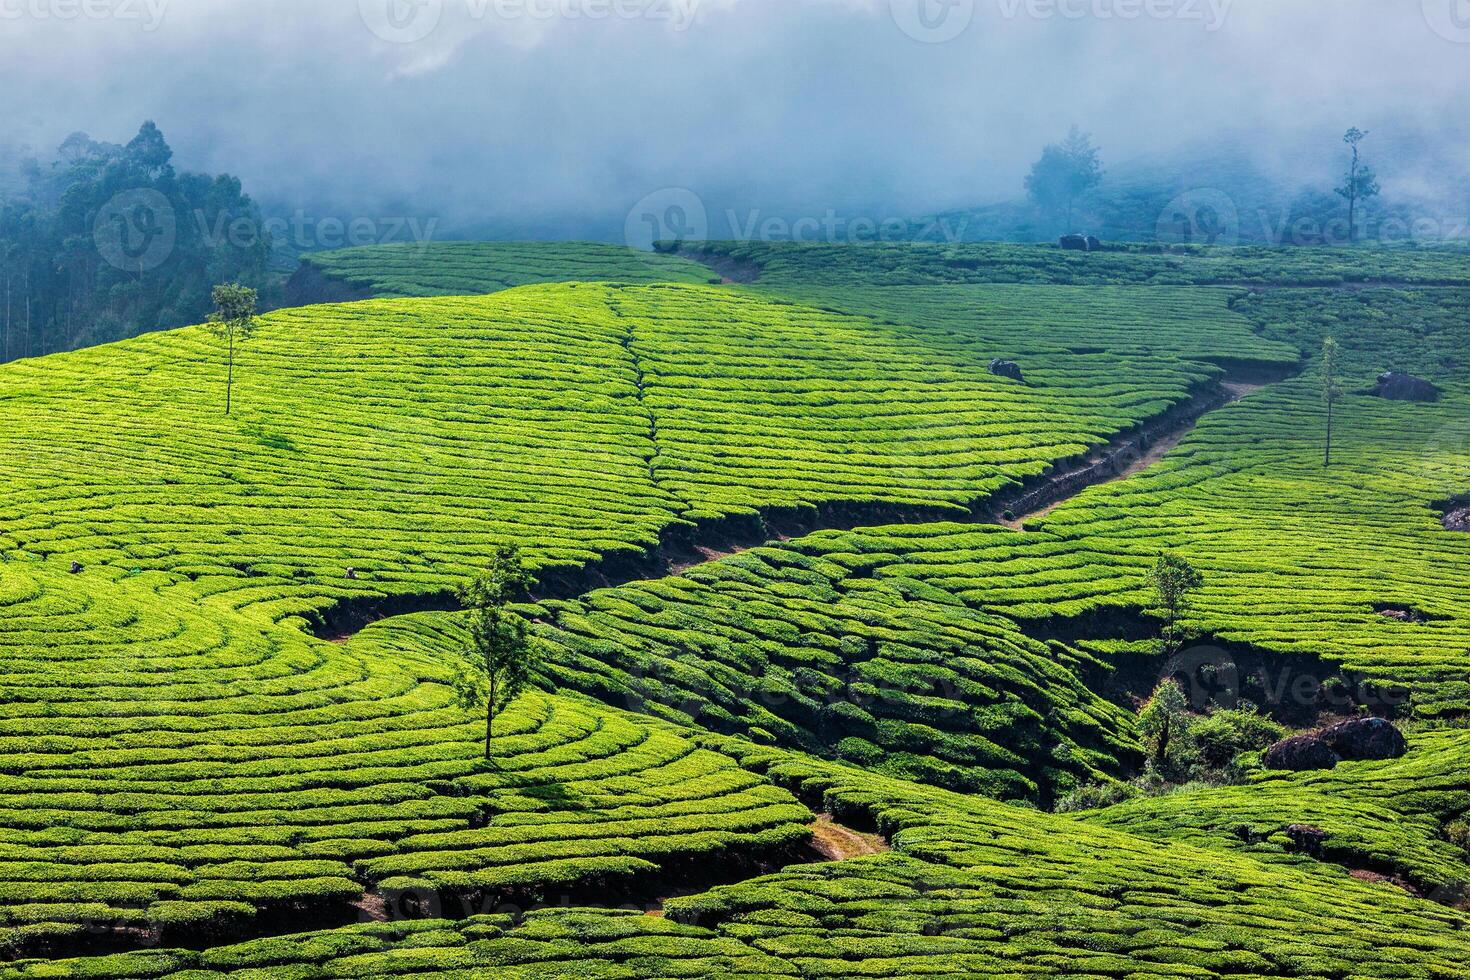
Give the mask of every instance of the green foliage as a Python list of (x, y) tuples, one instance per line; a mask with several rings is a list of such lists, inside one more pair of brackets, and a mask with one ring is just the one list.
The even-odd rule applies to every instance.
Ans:
[(1147, 749), (1151, 765), (1162, 779), (1177, 780), (1193, 761), (1192, 745), (1187, 737), (1190, 724), (1187, 699), (1177, 683), (1171, 680), (1159, 685), (1138, 713), (1138, 732)]
[(214, 308), (208, 319), (210, 332), (216, 337), (237, 342), (247, 340), (254, 333), (258, 296), (255, 290), (237, 283), (213, 286), (211, 295)]
[(1338, 376), (1340, 352), (1338, 342), (1329, 336), (1323, 342), (1320, 366), (1322, 381), (1322, 395), (1326, 410), (1326, 436), (1324, 458), (1324, 466), (1330, 466), (1335, 405), (1340, 400), (1344, 393), (1338, 382)]
[(28, 162), (24, 189), (0, 202), (0, 362), (113, 341), (148, 331), (200, 322), (209, 311), (212, 283), (237, 280), (262, 289), (270, 281), (270, 241), (258, 209), (235, 177), (176, 172), (171, 150), (155, 125), (147, 121), (126, 145), (98, 142), (79, 132), (65, 139), (54, 159)]
[(460, 600), (469, 611), (469, 646), (462, 652), (454, 686), (460, 706), (466, 709), (481, 708), (485, 710), (485, 759), (490, 760), (494, 718), (525, 692), (539, 663), (539, 658), (527, 638), (526, 620), (509, 608), (510, 603), (534, 582), (534, 578), (524, 566), (518, 546), (508, 545), (497, 549), (486, 570), (460, 590)]
[(1217, 783), (1235, 778), (1234, 765), (1242, 754), (1261, 751), (1287, 735), (1287, 730), (1251, 706), (1228, 709), (1215, 707), (1202, 714), (1191, 711), (1189, 702), (1176, 680), (1169, 680), (1160, 684), (1140, 710), (1137, 723), (1138, 732), (1148, 754), (1150, 768), (1143, 783), (1155, 785), (1200, 781)]
[(1101, 182), (1102, 170), (1098, 150), (1092, 146), (1090, 137), (1074, 125), (1065, 140), (1060, 144), (1048, 145), (1025, 179), (1025, 187), (1031, 199), (1044, 209), (1065, 215), (1067, 232), (1072, 232), (1072, 214), (1076, 199)]
[(1368, 134), (1353, 126), (1344, 135), (1343, 142), (1351, 148), (1351, 160), (1343, 185), (1334, 189), (1335, 193), (1349, 202), (1349, 241), (1355, 241), (1357, 237), (1356, 209), (1359, 203), (1377, 196), (1381, 189), (1372, 168), (1360, 162), (1360, 144)]
[[(1346, 283), (1421, 285), (1470, 284), (1465, 246), (1421, 247), (1410, 244), (1368, 248), (1317, 247), (1109, 245), (1103, 252), (1078, 253), (1047, 246), (992, 243), (902, 243), (834, 244), (753, 241), (701, 243), (698, 251), (710, 257), (735, 260), (759, 271), (757, 286), (765, 291), (986, 284), (1073, 285), (1280, 285), (1328, 287)], [(836, 308), (858, 311), (862, 304), (841, 303)]]
[[(1456, 976), (1470, 956), (1462, 912), (1349, 876), (1345, 867), (1383, 869), (1438, 887), (1465, 864), (1444, 828), (1466, 818), (1465, 732), (1416, 732), (1406, 758), (1293, 776), (1250, 772), (1248, 753), (1277, 729), (1251, 713), (1157, 711), (1187, 728), (1165, 751), (1192, 780), (1229, 754), (1228, 786), (1188, 786), (1065, 817), (985, 797), (1040, 801), (1096, 779), (1072, 801), (1097, 805), (1130, 793), (1108, 782), (1144, 753), (1135, 719), (1096, 693), (1141, 647), (1130, 641), (1155, 555), (1186, 554), (1204, 578), (1179, 625), (1271, 655), (1309, 651), (1375, 682), (1411, 684), (1425, 715), (1463, 712), (1467, 546), (1428, 506), (1470, 478), (1470, 459), (1452, 436), (1467, 407), (1465, 300), (1456, 290), (1270, 291), (1159, 285), (1235, 274), (1341, 274), (1341, 256), (1103, 254), (1090, 270), (1035, 248), (1008, 271), (1035, 284), (963, 285), (965, 277), (1002, 275), (1005, 253), (874, 250), (856, 257), (777, 249), (793, 283), (784, 297), (698, 286), (539, 285), (479, 298), (372, 302), (264, 315), (252, 354), (248, 418), (223, 425), (189, 383), (212, 349), (198, 329), (8, 367), (0, 378), (4, 508), (0, 539), (0, 927), (15, 952), (98, 933), (129, 944), (166, 925), (191, 935), (336, 906), (363, 890), (436, 896), (458, 915), (464, 898), (612, 902), (695, 868), (754, 875), (746, 882), (668, 902), (669, 918), (574, 907), (454, 921), (379, 923), (233, 946), (9, 965), (0, 976), (273, 975), (907, 976), (924, 975)], [(1341, 342), (1343, 388), (1354, 418), (1327, 482), (1316, 453), (1317, 368), (1210, 414), (1176, 450), (1135, 478), (1087, 491), (1022, 532), (980, 523), (904, 522), (777, 541), (676, 576), (500, 612), (510, 631), (523, 615), (559, 696), (529, 690), (497, 718), (493, 768), (482, 765), (481, 722), (457, 704), (451, 663), (468, 646), (474, 614), (395, 615), (335, 644), (301, 629), (339, 601), (371, 613), (439, 601), (499, 547), (518, 543), (542, 580), (602, 557), (609, 577), (637, 575), (660, 544), (695, 525), (750, 534), (794, 519), (853, 524), (963, 511), (1208, 390), (1224, 369), (1290, 367), (1328, 332)], [(888, 836), (894, 853), (759, 873), (803, 846), (813, 807)], [(1441, 404), (1396, 405), (1358, 393), (1386, 358), (1444, 384)], [(1365, 252), (1353, 276), (1451, 277), (1443, 257)], [(1327, 832), (1322, 857), (1291, 849), (1287, 828), (1305, 821)], [(994, 355), (1020, 356), (1029, 385), (999, 383), (984, 368)], [(1146, 288), (1050, 285), (1061, 274), (1150, 283)], [(871, 285), (940, 269), (960, 285)], [(1411, 603), (1424, 622), (1386, 620), (1378, 602)]]
[(1187, 613), (1192, 595), (1204, 585), (1204, 578), (1194, 566), (1177, 554), (1165, 553), (1159, 556), (1144, 578), (1144, 583), (1151, 593), (1149, 612), (1162, 620), (1162, 642), (1165, 654), (1175, 650), (1185, 637), (1181, 624), (1182, 617)]
[[(1463, 899), (1463, 885), (1470, 881), (1470, 857), (1456, 833), (1470, 804), (1470, 732), (1448, 730), (1410, 734), (1410, 753), (1401, 759), (1378, 762), (1344, 762), (1330, 772), (1290, 773), (1251, 771), (1244, 782), (1224, 787), (1191, 786), (1166, 795), (1129, 800), (1088, 814), (1086, 820), (1156, 840), (1182, 842), (1205, 848), (1248, 853), (1260, 860), (1323, 872), (1322, 862), (1398, 876), (1434, 900), (1450, 906)], [(1305, 853), (1286, 831), (1293, 825), (1309, 825), (1325, 835), (1317, 853)]]
[(601, 243), (555, 243), (426, 242), (367, 246), (308, 254), (302, 262), (326, 276), (379, 298), (443, 296), (483, 294), (531, 284), (577, 281), (613, 281), (629, 283), (673, 282), (702, 285), (720, 280), (710, 270), (686, 259)]
[(1194, 720), (1187, 734), (1197, 747), (1196, 752), (1200, 765), (1206, 770), (1224, 771), (1242, 755), (1263, 750), (1290, 734), (1286, 728), (1251, 708), (1214, 709), (1204, 716)]
[(225, 415), (231, 414), (234, 363), (237, 346), (249, 340), (254, 334), (256, 327), (255, 316), (257, 305), (257, 292), (253, 289), (236, 283), (212, 287), (212, 299), (214, 309), (209, 316), (206, 328), (212, 335), (226, 344), (228, 357)]

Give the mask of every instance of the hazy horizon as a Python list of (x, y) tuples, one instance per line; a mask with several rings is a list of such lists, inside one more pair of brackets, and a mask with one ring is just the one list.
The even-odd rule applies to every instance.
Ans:
[(1438, 0), (1301, 0), (1283, 5), (1226, 0), (563, 0), (367, 0), (311, 5), (274, 0), (247, 5), (197, 0), (0, 0), (0, 80), (8, 94), (5, 140), (47, 156), (73, 130), (124, 143), (145, 118), (158, 122), (183, 169), (232, 173), (272, 213), (303, 209), (434, 222), (440, 232), (614, 238), (640, 202), (677, 203), (691, 192), (715, 238), (774, 216), (882, 220), (1017, 198), (1030, 161), (1075, 123), (1092, 133), (1108, 166), (1226, 147), (1290, 181), (1332, 175), (1336, 137), (1351, 124), (1374, 131), (1373, 151), (1419, 159), (1412, 146), (1443, 136), (1425, 170), (1383, 173), (1385, 186), (1443, 195), (1466, 171), (1463, 145), (1443, 127), (1470, 75), (1470, 27), (1436, 13)]

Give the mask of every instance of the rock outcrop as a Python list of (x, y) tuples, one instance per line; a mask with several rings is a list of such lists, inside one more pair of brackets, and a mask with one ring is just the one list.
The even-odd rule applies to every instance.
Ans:
[(1363, 718), (1343, 722), (1333, 725), (1318, 733), (1318, 737), (1323, 741), (1343, 760), (1378, 760), (1398, 758), (1406, 754), (1408, 747), (1406, 739), (1392, 723), (1382, 718)]
[(1314, 735), (1297, 735), (1276, 743), (1265, 751), (1262, 761), (1266, 769), (1292, 771), (1324, 770), (1334, 768), (1341, 759), (1326, 741)]
[(1397, 372), (1385, 372), (1379, 376), (1375, 395), (1389, 400), (1423, 402), (1433, 402), (1438, 400), (1440, 389), (1429, 381), (1408, 374)]
[(989, 365), (989, 372), (993, 375), (1009, 378), (1018, 381), (1024, 381), (1022, 369), (1016, 362), (997, 358), (992, 360)]

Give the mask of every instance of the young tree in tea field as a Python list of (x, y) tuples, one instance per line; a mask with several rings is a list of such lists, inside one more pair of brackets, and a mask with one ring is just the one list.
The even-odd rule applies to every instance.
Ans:
[(470, 642), (463, 654), (454, 686), (459, 702), (464, 709), (485, 708), (485, 758), (490, 759), (494, 718), (521, 695), (529, 684), (539, 659), (528, 638), (526, 620), (508, 607), (534, 581), (523, 563), (517, 546), (498, 548), (484, 572), (460, 590), (460, 598), (470, 612)]
[(251, 338), (256, 328), (255, 315), (258, 295), (254, 289), (236, 283), (215, 286), (212, 291), (212, 299), (215, 307), (207, 321), (211, 333), (227, 345), (227, 365), (226, 415), (231, 414), (232, 402), (233, 371), (236, 347)]
[(1330, 467), (1331, 461), (1335, 402), (1341, 398), (1343, 391), (1337, 381), (1339, 346), (1333, 337), (1328, 336), (1324, 341), (1322, 356), (1322, 394), (1326, 409), (1326, 441), (1324, 459), (1324, 467)]
[(1177, 768), (1169, 763), (1180, 754), (1180, 744), (1189, 724), (1189, 702), (1178, 683), (1171, 678), (1160, 683), (1139, 712), (1137, 724), (1138, 733), (1146, 748), (1156, 774), (1167, 779), (1178, 775)]
[(1182, 616), (1188, 607), (1191, 595), (1203, 584), (1203, 577), (1187, 560), (1177, 555), (1166, 553), (1160, 555), (1145, 577), (1145, 583), (1152, 593), (1149, 612), (1163, 621), (1161, 636), (1165, 654), (1174, 650), (1183, 639)]

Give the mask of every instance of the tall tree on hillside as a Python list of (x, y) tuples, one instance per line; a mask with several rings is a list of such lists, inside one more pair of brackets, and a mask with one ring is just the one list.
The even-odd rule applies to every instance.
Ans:
[(523, 564), (518, 547), (508, 546), (497, 549), (485, 571), (460, 591), (461, 602), (470, 610), (470, 644), (463, 653), (454, 687), (461, 706), (468, 710), (483, 707), (485, 711), (485, 759), (490, 760), (494, 718), (523, 693), (539, 663), (539, 659), (528, 638), (526, 619), (508, 608), (534, 580)]
[(1339, 346), (1335, 339), (1329, 336), (1324, 341), (1322, 355), (1322, 394), (1326, 409), (1326, 442), (1324, 460), (1324, 467), (1330, 467), (1333, 435), (1334, 409), (1336, 401), (1341, 398), (1343, 391), (1337, 381)]
[(1077, 198), (1098, 184), (1103, 176), (1098, 149), (1092, 145), (1090, 136), (1074, 125), (1063, 143), (1047, 145), (1024, 182), (1029, 196), (1039, 206), (1054, 213), (1065, 213), (1066, 232), (1072, 232), (1073, 211)]
[(1160, 555), (1145, 577), (1145, 583), (1152, 594), (1148, 611), (1163, 621), (1161, 637), (1165, 655), (1172, 652), (1184, 638), (1181, 620), (1188, 607), (1192, 593), (1203, 585), (1203, 576), (1183, 557), (1170, 553)]
[(1335, 189), (1337, 194), (1346, 199), (1349, 207), (1348, 217), (1349, 243), (1355, 242), (1357, 238), (1356, 212), (1359, 203), (1378, 195), (1381, 190), (1372, 168), (1361, 162), (1359, 144), (1369, 134), (1353, 126), (1344, 136), (1342, 141), (1351, 147), (1351, 160), (1344, 185)]
[(231, 414), (232, 400), (233, 370), (236, 348), (251, 338), (256, 328), (255, 314), (257, 305), (257, 292), (253, 289), (237, 284), (216, 285), (212, 291), (212, 298), (215, 308), (208, 318), (208, 326), (211, 333), (227, 345), (227, 380), (226, 415)]

